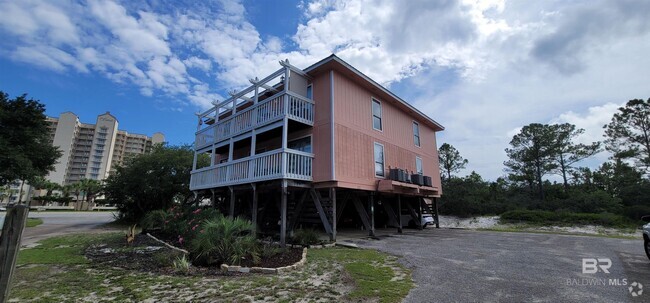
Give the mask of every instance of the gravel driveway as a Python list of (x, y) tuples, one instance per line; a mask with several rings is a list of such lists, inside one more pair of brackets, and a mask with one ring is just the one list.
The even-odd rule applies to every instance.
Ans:
[[(429, 229), (422, 231), (409, 231), (405, 234), (383, 237), (379, 240), (351, 240), (361, 247), (372, 248), (400, 256), (402, 263), (413, 269), (413, 277), (417, 286), (408, 295), (405, 302), (650, 302), (650, 262), (645, 255), (642, 240), (629, 240), (597, 237), (478, 231), (451, 229)], [(601, 270), (597, 273), (583, 273), (583, 258), (611, 258), (611, 266), (606, 273)], [(646, 293), (633, 297), (628, 289), (634, 281), (646, 286)]]

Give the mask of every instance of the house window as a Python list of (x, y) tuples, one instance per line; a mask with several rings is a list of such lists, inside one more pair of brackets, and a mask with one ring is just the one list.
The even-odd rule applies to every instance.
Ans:
[(312, 153), (311, 136), (307, 136), (302, 138), (292, 140), (287, 143), (288, 144), (288, 148), (308, 153)]
[(306, 97), (309, 99), (313, 99), (313, 87), (311, 84), (307, 86)]
[(383, 177), (385, 176), (384, 165), (384, 146), (378, 143), (374, 143), (374, 154), (375, 172), (375, 176), (379, 177)]
[(416, 172), (421, 175), (423, 175), (423, 168), (422, 161), (421, 157), (417, 156), (416, 157)]
[(381, 104), (378, 100), (372, 99), (372, 107), (373, 125), (373, 129), (380, 130), (381, 132), (382, 128), (382, 111)]
[(413, 126), (414, 142), (416, 146), (420, 147), (420, 140), (419, 125), (417, 122), (413, 122)]

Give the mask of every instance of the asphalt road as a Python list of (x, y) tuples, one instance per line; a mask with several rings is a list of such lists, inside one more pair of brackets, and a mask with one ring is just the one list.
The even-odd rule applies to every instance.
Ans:
[[(68, 211), (44, 212), (30, 211), (29, 218), (39, 218), (43, 220), (43, 224), (38, 226), (25, 229), (21, 240), (21, 246), (30, 246), (42, 239), (54, 236), (72, 233), (87, 232), (100, 232), (112, 230), (105, 226), (105, 224), (112, 222), (114, 219), (113, 213), (104, 211), (100, 212), (66, 212)], [(0, 222), (4, 222), (4, 211), (0, 215)]]
[[(413, 270), (413, 276), (416, 286), (408, 295), (405, 302), (650, 302), (650, 262), (643, 251), (643, 241), (595, 237), (546, 234), (514, 233), (429, 228), (423, 231), (409, 231), (405, 234), (383, 237), (379, 240), (351, 240), (361, 247), (378, 249), (401, 257), (399, 261)], [(601, 270), (597, 273), (583, 273), (583, 258), (610, 258), (612, 263), (608, 274)], [(634, 298), (628, 289), (634, 281), (646, 286), (646, 292)]]

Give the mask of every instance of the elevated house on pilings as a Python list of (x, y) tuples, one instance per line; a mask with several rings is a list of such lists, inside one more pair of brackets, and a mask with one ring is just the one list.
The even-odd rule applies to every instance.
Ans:
[[(257, 223), (259, 233), (280, 233), (280, 243), (285, 243), (287, 234), (301, 224), (318, 223), (335, 241), (338, 224), (358, 225), (373, 235), (376, 223), (397, 227), (400, 232), (405, 218), (422, 228), (422, 215), (431, 212), (437, 226), (437, 199), (441, 194), (440, 178), (435, 133), (444, 130), (442, 126), (335, 55), (331, 55), (303, 70), (285, 61), (280, 62), (281, 68), (265, 78), (250, 80), (252, 85), (241, 91), (231, 93), (230, 99), (214, 103), (214, 107), (198, 115), (198, 128), (195, 139), (195, 159), (191, 179), (191, 190), (203, 197), (210, 197), (215, 205), (231, 216), (244, 216)], [(206, 153), (211, 161), (206, 167), (197, 166), (197, 159)]]

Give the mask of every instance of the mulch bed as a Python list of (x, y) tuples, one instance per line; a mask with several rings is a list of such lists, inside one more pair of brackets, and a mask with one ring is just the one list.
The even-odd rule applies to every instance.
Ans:
[(277, 254), (272, 256), (268, 258), (263, 258), (259, 264), (254, 264), (252, 260), (246, 260), (242, 262), (241, 266), (248, 267), (259, 267), (274, 268), (283, 267), (287, 266), (292, 265), (298, 262), (302, 259), (303, 248), (287, 248), (283, 253)]
[[(137, 234), (133, 243), (127, 246), (125, 240), (115, 241), (89, 246), (85, 251), (85, 255), (95, 266), (107, 266), (139, 271), (173, 275), (208, 276), (232, 276), (242, 274), (237, 272), (222, 272), (219, 266), (202, 267), (192, 266), (188, 272), (181, 272), (177, 271), (171, 266), (165, 266), (161, 264), (161, 257), (155, 255), (161, 255), (165, 257), (180, 255), (178, 251), (173, 250), (152, 239), (146, 235)], [(250, 260), (245, 260), (240, 266), (253, 267), (265, 267), (274, 268), (292, 265), (301, 260), (302, 256), (302, 248), (287, 248), (283, 253), (277, 254), (268, 258), (263, 258), (259, 264), (255, 264)]]

